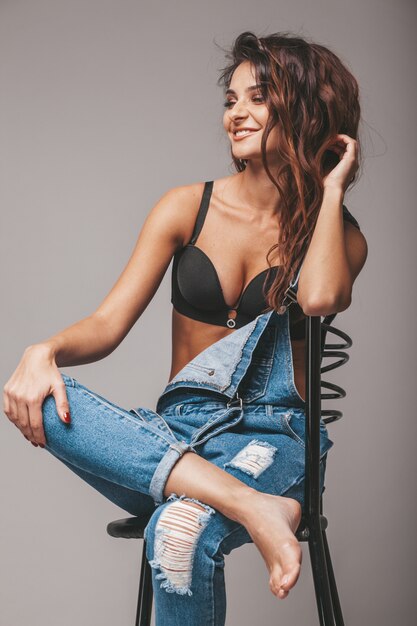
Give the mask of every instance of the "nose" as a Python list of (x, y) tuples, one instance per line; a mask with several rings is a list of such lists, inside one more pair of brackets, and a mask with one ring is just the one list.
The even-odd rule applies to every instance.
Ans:
[(247, 116), (246, 108), (243, 102), (239, 101), (237, 101), (233, 106), (233, 107), (229, 112), (230, 117), (233, 121), (236, 119), (243, 118)]

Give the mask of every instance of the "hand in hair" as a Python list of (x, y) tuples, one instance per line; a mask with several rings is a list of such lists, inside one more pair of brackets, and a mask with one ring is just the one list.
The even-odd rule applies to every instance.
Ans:
[(356, 140), (345, 134), (337, 134), (335, 140), (329, 145), (328, 149), (336, 153), (340, 160), (323, 179), (324, 187), (336, 187), (340, 188), (345, 192), (347, 188), (353, 180), (359, 165), (358, 158), (358, 144)]

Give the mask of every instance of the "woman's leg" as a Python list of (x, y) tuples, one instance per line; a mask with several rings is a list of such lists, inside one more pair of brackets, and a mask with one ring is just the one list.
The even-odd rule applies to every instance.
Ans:
[[(197, 499), (172, 494), (154, 513), (145, 529), (146, 553), (152, 569), (156, 622), (156, 626), (182, 626), (185, 622), (190, 626), (224, 626), (226, 618), (226, 596), (224, 572), (225, 562), (224, 556), (252, 539), (245, 527)], [(295, 498), (304, 501), (304, 481), (276, 477), (282, 473), (281, 461), (271, 464), (265, 463), (261, 473), (257, 469), (255, 478), (249, 474), (244, 473), (246, 483), (254, 486), (259, 479), (259, 487), (283, 494), (282, 501), (290, 502)], [(210, 450), (205, 450), (206, 454), (219, 454), (219, 447), (213, 437)], [(234, 453), (230, 451), (222, 459), (229, 458), (229, 471), (240, 471), (230, 462)], [(274, 538), (274, 543), (279, 545), (285, 533), (281, 531)], [(264, 519), (265, 531), (272, 534), (270, 523)], [(325, 456), (321, 465), (323, 481)], [(255, 511), (259, 526), (260, 511)], [(293, 442), (293, 449), (300, 444)], [(291, 450), (291, 440), (287, 449)]]
[(46, 438), (46, 449), (56, 457), (85, 473), (84, 477), (94, 476), (105, 481), (95, 483), (106, 496), (109, 492), (109, 482), (147, 497), (139, 499), (149, 512), (149, 501), (153, 500), (154, 506), (163, 502), (163, 487), (171, 469), (181, 455), (191, 447), (185, 442), (180, 441), (167, 429), (160, 425), (158, 415), (150, 409), (143, 409), (136, 415), (118, 406), (92, 391), (71, 377), (62, 373), (71, 412), (71, 423), (65, 424), (58, 416), (54, 397), (50, 395), (45, 398), (42, 408), (44, 429)]
[(155, 503), (151, 497), (113, 482), (109, 481), (83, 470), (67, 461), (60, 459), (60, 461), (85, 482), (96, 490), (117, 506), (134, 516), (146, 516), (151, 515), (155, 510)]
[(219, 512), (200, 502), (186, 497), (173, 495), (162, 505), (156, 509), (145, 529), (146, 553), (152, 569), (156, 626), (224, 626), (226, 617), (226, 597), (224, 573), (224, 555), (229, 553), (232, 549), (251, 541), (250, 537), (244, 527), (226, 517)]
[[(301, 567), (302, 551), (295, 534), (300, 522), (305, 488), (305, 413), (300, 409), (261, 404), (245, 406), (243, 419), (230, 429), (224, 430), (222, 424), (218, 425), (218, 433), (208, 437), (203, 433), (203, 444), (195, 443), (199, 452), (198, 459), (187, 452), (172, 470), (166, 482), (165, 493), (184, 493), (190, 498), (196, 498), (213, 507), (229, 518), (243, 525), (263, 556), (269, 570), (271, 591), (280, 598), (285, 598), (298, 579)], [(180, 404), (177, 411), (170, 409), (163, 413), (169, 424), (205, 421), (209, 410), (198, 398), (179, 399)], [(326, 453), (333, 444), (324, 426), (321, 431), (320, 458), (320, 485), (324, 485)]]
[(186, 452), (171, 471), (165, 486), (164, 494), (176, 493), (185, 494), (190, 498), (197, 499), (213, 507), (228, 518), (244, 526), (263, 557), (270, 573), (270, 590), (280, 598), (285, 598), (298, 579), (301, 567), (302, 551), (295, 534), (301, 519), (302, 510), (300, 502), (293, 498), (265, 493), (247, 485), (236, 477), (203, 458)]
[(193, 448), (185, 441), (179, 441), (158, 414), (149, 409), (140, 409), (139, 416), (119, 407), (93, 392), (73, 378), (63, 374), (72, 419), (70, 424), (65, 424), (58, 418), (54, 397), (48, 395), (43, 404), (44, 426), (48, 450), (57, 457), (90, 474), (152, 498), (155, 504), (162, 504), (165, 495), (180, 493), (215, 508), (222, 514), (245, 527), (264, 558), (270, 571), (270, 589), (280, 597), (285, 597), (298, 578), (301, 561), (301, 549), (293, 533), (298, 526), (301, 515), (301, 506), (296, 500), (259, 492), (194, 453), (187, 453)]

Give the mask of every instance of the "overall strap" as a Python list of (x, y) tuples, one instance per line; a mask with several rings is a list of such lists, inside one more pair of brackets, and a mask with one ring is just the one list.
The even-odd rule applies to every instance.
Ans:
[(214, 181), (205, 181), (204, 189), (195, 224), (192, 236), (190, 243), (194, 245), (197, 239), (203, 225), (206, 216), (213, 187)]
[(301, 271), (304, 261), (304, 256), (300, 263), (294, 279), (290, 283), (284, 293), (284, 298), (281, 306), (279, 311), (284, 312), (287, 307), (292, 303), (296, 303), (297, 299), (298, 283)]

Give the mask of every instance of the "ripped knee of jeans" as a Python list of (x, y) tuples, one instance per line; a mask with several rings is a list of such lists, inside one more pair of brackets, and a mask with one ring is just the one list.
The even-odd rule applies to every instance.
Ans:
[(171, 593), (175, 592), (181, 595), (192, 595), (191, 586), (194, 555), (199, 538), (210, 518), (215, 512), (213, 508), (192, 498), (188, 498), (184, 495), (171, 494), (167, 500), (168, 504), (161, 513), (155, 527), (154, 550), (154, 558), (149, 561), (150, 567), (161, 570), (154, 578), (162, 580), (160, 587)]
[(240, 470), (256, 479), (264, 471), (273, 463), (274, 457), (278, 449), (267, 442), (254, 439), (250, 442), (232, 459), (223, 465), (224, 468), (229, 467), (240, 469)]

